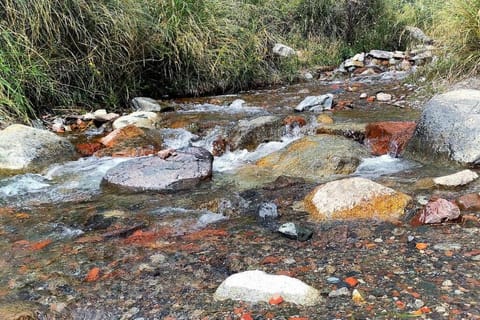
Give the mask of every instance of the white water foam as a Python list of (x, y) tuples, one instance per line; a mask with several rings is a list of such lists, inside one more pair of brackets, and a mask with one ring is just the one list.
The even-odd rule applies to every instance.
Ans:
[(359, 176), (371, 178), (379, 177), (380, 176), (400, 172), (417, 167), (418, 165), (417, 163), (401, 158), (395, 158), (387, 154), (382, 156), (363, 159), (361, 164), (358, 167), (354, 175)]

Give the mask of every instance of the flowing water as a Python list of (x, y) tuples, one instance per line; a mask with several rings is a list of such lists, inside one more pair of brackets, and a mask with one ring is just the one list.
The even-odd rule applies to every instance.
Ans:
[[(259, 224), (254, 212), (263, 204), (276, 203), (279, 207), (280, 221), (308, 221), (308, 217), (290, 208), (320, 181), (287, 181), (287, 185), (257, 176), (246, 182), (236, 174), (237, 170), (283, 147), (305, 135), (314, 134), (318, 126), (316, 114), (304, 113), (309, 123), (302, 129), (287, 130), (281, 140), (262, 143), (254, 151), (240, 150), (228, 151), (214, 160), (212, 181), (204, 183), (195, 190), (166, 194), (145, 193), (139, 194), (117, 194), (101, 187), (101, 180), (106, 171), (127, 158), (101, 158), (91, 157), (52, 166), (40, 174), (24, 174), (0, 179), (0, 301), (6, 303), (32, 303), (17, 309), (38, 310), (40, 317), (67, 319), (162, 319), (170, 314), (177, 314), (177, 319), (201, 319), (198, 303), (204, 304), (203, 315), (222, 312), (222, 305), (207, 305), (213, 290), (225, 277), (236, 269), (231, 261), (235, 255), (253, 256), (267, 247), (272, 226)], [(314, 82), (225, 96), (174, 100), (177, 111), (163, 114), (162, 131), (165, 147), (178, 148), (190, 145), (212, 149), (212, 142), (230, 125), (241, 119), (250, 119), (263, 115), (292, 115), (294, 106), (306, 96), (334, 92), (339, 100), (352, 100), (353, 108), (327, 113), (338, 123), (365, 123), (389, 120), (418, 120), (421, 110), (411, 107), (415, 87), (394, 82), (365, 82), (339, 81), (335, 82)], [(419, 199), (446, 193), (415, 183), (421, 178), (451, 173), (451, 169), (428, 167), (406, 159), (383, 156), (365, 158), (353, 175), (367, 177), (412, 195)], [(391, 93), (402, 101), (401, 107), (387, 103), (371, 103), (358, 98), (362, 91), (372, 95), (380, 91)], [(233, 246), (230, 250), (240, 250), (218, 257), (226, 249), (214, 241), (223, 234), (227, 230)], [(96, 267), (100, 268), (100, 279), (89, 279), (89, 271)], [(260, 248), (254, 241), (256, 232), (265, 241)], [(462, 193), (479, 190), (479, 184), (475, 183)], [(202, 230), (217, 232), (212, 240), (207, 233), (201, 235)], [(193, 242), (203, 235), (206, 241)], [(458, 191), (447, 191), (451, 197)], [(210, 261), (210, 256), (223, 261)], [(250, 238), (241, 238), (248, 233)]]

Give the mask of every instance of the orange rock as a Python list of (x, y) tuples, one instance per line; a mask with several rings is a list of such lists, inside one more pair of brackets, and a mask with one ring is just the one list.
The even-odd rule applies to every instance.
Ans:
[(265, 315), (265, 318), (269, 320), (271, 320), (275, 318), (275, 314), (271, 312), (267, 312)]
[(35, 250), (39, 250), (43, 249), (52, 243), (52, 241), (51, 239), (47, 239), (45, 240), (44, 240), (34, 243), (31, 245), (31, 249)]
[(372, 154), (376, 155), (391, 154), (396, 156), (402, 153), (406, 145), (413, 135), (416, 127), (416, 123), (412, 121), (389, 121), (385, 122), (379, 122), (367, 124), (365, 135), (365, 143), (371, 150)]
[(95, 267), (91, 269), (86, 276), (85, 279), (86, 282), (93, 282), (98, 280), (99, 279), (100, 269), (101, 268)]
[(309, 320), (309, 318), (307, 317), (303, 317), (293, 316), (288, 318), (290, 319), (288, 320)]
[(130, 138), (141, 136), (145, 135), (144, 131), (134, 125), (128, 125), (124, 127), (117, 129), (113, 131), (109, 134), (101, 139), (100, 142), (107, 147), (112, 147), (117, 144)]
[(306, 125), (306, 121), (303, 117), (299, 116), (289, 115), (291, 116), (287, 116), (283, 121), (283, 124), (290, 127), (294, 127), (295, 125), (301, 127), (302, 127)]
[(251, 314), (252, 313), (247, 312), (249, 313), (243, 313), (240, 319), (241, 320), (253, 320), (253, 318)]
[(399, 300), (398, 299), (395, 303), (398, 309), (405, 309), (406, 305), (405, 303)]
[(368, 102), (373, 103), (375, 100), (376, 99), (375, 96), (371, 96), (366, 99), (367, 101)]
[(15, 214), (15, 217), (18, 219), (29, 219), (30, 217), (30, 215), (26, 213), (19, 213)]
[(273, 305), (277, 305), (281, 304), (284, 300), (282, 296), (278, 294), (276, 294), (272, 296), (269, 300), (269, 304)]
[(76, 149), (78, 153), (82, 156), (90, 156), (104, 147), (101, 143), (97, 142), (90, 142), (86, 143), (80, 143), (75, 146)]
[(203, 229), (205, 230), (198, 231), (184, 236), (184, 239), (189, 240), (200, 240), (204, 238), (213, 237), (225, 237), (229, 234), (225, 230), (217, 229)]
[(423, 306), (423, 307), (419, 309), (422, 313), (430, 313), (432, 312), (430, 308), (426, 306)]
[(262, 259), (261, 263), (262, 265), (269, 264), (276, 264), (282, 260), (280, 257), (270, 256), (268, 256), (263, 259)]
[(358, 280), (354, 277), (348, 277), (344, 279), (345, 284), (346, 283), (352, 288), (358, 285)]
[(421, 243), (416, 243), (416, 248), (419, 250), (425, 250), (428, 246), (428, 244), (427, 243), (423, 243), (419, 242)]

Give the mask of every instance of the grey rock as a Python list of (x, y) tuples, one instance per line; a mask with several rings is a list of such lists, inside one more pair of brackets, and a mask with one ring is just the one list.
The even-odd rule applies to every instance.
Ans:
[(105, 186), (124, 191), (154, 191), (167, 192), (190, 189), (198, 185), (201, 181), (209, 179), (212, 173), (213, 156), (206, 150), (202, 148), (192, 147), (188, 147), (177, 150), (173, 155), (165, 159), (155, 156), (137, 158), (123, 162), (105, 173), (102, 183)]
[(421, 162), (432, 163), (444, 163), (465, 165), (480, 164), (480, 90), (462, 89), (445, 93), (432, 98), (426, 105), (418, 124), (414, 135), (407, 147), (404, 155)]
[(154, 112), (141, 111), (137, 111), (130, 114), (120, 117), (113, 122), (113, 128), (118, 129), (132, 124), (138, 127), (154, 129), (158, 121), (160, 121), (160, 117)]
[(136, 111), (155, 112), (163, 112), (172, 111), (175, 109), (171, 106), (167, 105), (162, 105), (156, 100), (151, 98), (145, 97), (136, 97), (132, 99), (130, 103), (132, 108)]
[(328, 297), (332, 298), (344, 296), (349, 296), (351, 295), (349, 289), (345, 287), (341, 287), (341, 288), (331, 291), (328, 295)]
[(281, 138), (284, 132), (283, 122), (281, 118), (276, 116), (261, 116), (250, 120), (240, 120), (238, 123), (228, 134), (230, 138), (228, 142), (231, 150), (241, 149), (254, 150), (261, 142), (275, 141), (279, 141)]
[(295, 239), (301, 241), (305, 241), (309, 240), (312, 236), (313, 235), (313, 231), (307, 228), (303, 227), (291, 222), (283, 224), (279, 227), (278, 232), (287, 237), (291, 239)]
[(273, 48), (273, 53), (282, 57), (288, 57), (296, 55), (296, 53), (294, 49), (288, 46), (284, 45), (280, 43), (276, 43)]
[(276, 204), (272, 202), (266, 202), (268, 203), (263, 203), (259, 206), (258, 211), (258, 215), (260, 218), (267, 219), (276, 218), (278, 217), (278, 213)]
[(368, 56), (372, 57), (377, 59), (388, 60), (394, 57), (394, 53), (392, 52), (380, 50), (371, 50), (368, 54)]
[(304, 99), (300, 104), (295, 107), (295, 111), (299, 111), (300, 112), (308, 110), (311, 111), (316, 112), (320, 112), (325, 110), (329, 110), (332, 108), (333, 104), (333, 98), (334, 98), (333, 94), (328, 93), (320, 96), (309, 96)]
[(256, 270), (252, 270), (235, 274), (227, 278), (217, 289), (213, 297), (218, 300), (225, 300), (229, 299), (253, 302), (267, 302), (274, 294), (280, 294), (285, 301), (301, 305), (311, 306), (321, 302), (321, 297), (319, 291), (312, 287), (297, 279), (281, 275), (270, 275), (262, 271)]
[(74, 147), (68, 140), (48, 131), (34, 128), (18, 124), (13, 124), (0, 132), (0, 172), (10, 173), (33, 172), (37, 172), (52, 164), (72, 160), (76, 155)]
[(444, 242), (446, 243), (439, 243), (434, 245), (433, 248), (436, 250), (450, 251), (451, 250), (460, 250), (462, 247), (462, 245), (458, 243), (450, 243)]

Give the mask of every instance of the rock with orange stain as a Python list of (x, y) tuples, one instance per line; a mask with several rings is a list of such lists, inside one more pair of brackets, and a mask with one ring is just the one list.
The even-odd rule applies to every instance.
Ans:
[(425, 250), (428, 246), (428, 244), (427, 243), (423, 243), (419, 242), (420, 243), (416, 243), (416, 249), (421, 250)]
[(278, 294), (273, 295), (268, 301), (270, 305), (277, 305), (281, 304), (284, 300), (282, 296)]
[(52, 241), (51, 239), (48, 239), (44, 240), (31, 244), (31, 249), (34, 250), (41, 250), (43, 249), (52, 243)]
[(376, 100), (375, 96), (370, 96), (366, 99), (367, 101), (368, 102), (372, 103)]
[(373, 219), (392, 220), (398, 218), (403, 215), (407, 204), (412, 200), (409, 196), (364, 178), (356, 177), (329, 182), (319, 186), (312, 191), (304, 200), (305, 208), (315, 220), (357, 219)]
[(348, 277), (343, 280), (347, 285), (348, 283), (348, 286), (352, 288), (358, 285), (359, 281), (354, 277)]
[(85, 279), (86, 282), (93, 282), (98, 280), (100, 276), (100, 268), (96, 267), (95, 267), (91, 269), (86, 276)]
[(279, 263), (282, 259), (281, 257), (272, 256), (268, 256), (264, 258), (263, 258), (261, 262), (261, 264), (265, 265), (266, 264), (275, 264)]
[(117, 129), (113, 131), (106, 136), (99, 140), (103, 145), (107, 147), (111, 147), (118, 144), (123, 141), (136, 137), (145, 135), (144, 131), (134, 125), (127, 125), (127, 126)]
[(248, 313), (243, 313), (240, 318), (240, 320), (253, 320), (253, 318), (251, 314), (252, 313), (246, 312)]
[(412, 137), (416, 127), (415, 121), (389, 121), (383, 122), (370, 123), (366, 128), (365, 144), (371, 149), (372, 154), (377, 155), (390, 154), (394, 156), (397, 156), (403, 152), (407, 143)]
[(284, 118), (283, 123), (284, 125), (292, 128), (296, 126), (301, 127), (305, 126), (306, 125), (306, 121), (304, 117), (291, 115)]
[(284, 148), (258, 160), (255, 167), (247, 166), (239, 172), (246, 170), (251, 174), (256, 168), (263, 169), (271, 175), (275, 177), (284, 175), (292, 177), (300, 177), (313, 180), (334, 174), (349, 174), (354, 172), (360, 163), (362, 157), (367, 157), (368, 153), (364, 147), (356, 142), (342, 137), (329, 135), (319, 135), (315, 136), (309, 136), (293, 142)]

